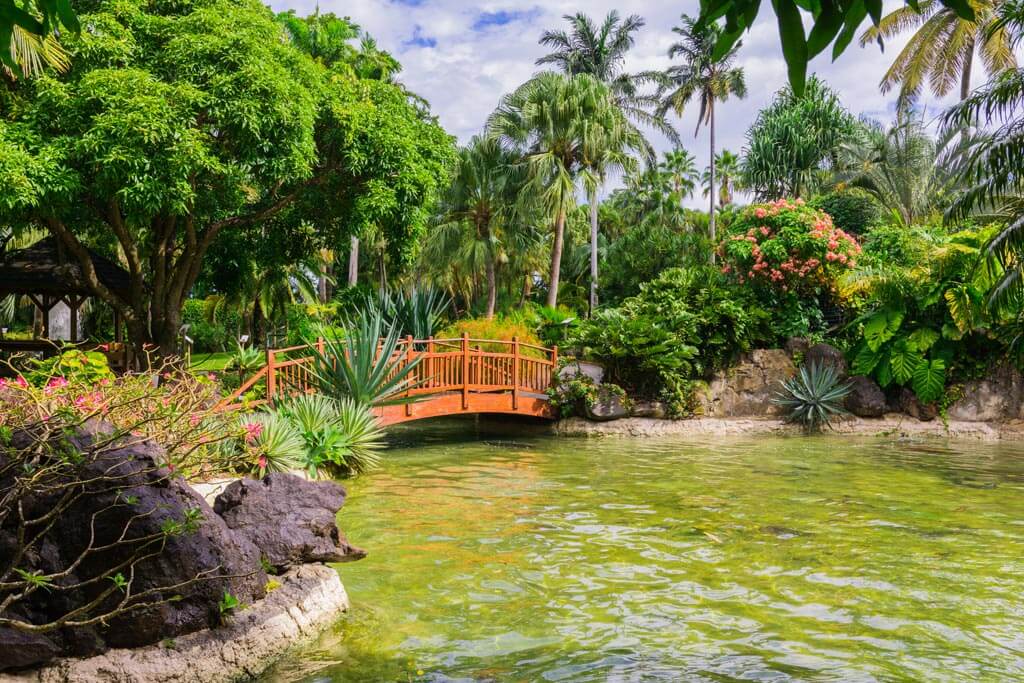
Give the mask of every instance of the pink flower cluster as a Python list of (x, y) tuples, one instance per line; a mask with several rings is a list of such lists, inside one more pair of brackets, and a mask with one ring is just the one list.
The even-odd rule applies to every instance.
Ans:
[(721, 271), (725, 274), (734, 273), (739, 283), (760, 282), (788, 291), (831, 282), (836, 277), (835, 269), (856, 268), (856, 256), (861, 253), (861, 248), (854, 238), (832, 224), (831, 216), (804, 205), (803, 200), (780, 200), (752, 207), (732, 225), (735, 232), (722, 245), (719, 250), (724, 262)]
[(245, 432), (245, 441), (250, 444), (256, 441), (262, 433), (263, 429), (263, 425), (259, 423), (250, 422), (244, 424), (243, 428)]

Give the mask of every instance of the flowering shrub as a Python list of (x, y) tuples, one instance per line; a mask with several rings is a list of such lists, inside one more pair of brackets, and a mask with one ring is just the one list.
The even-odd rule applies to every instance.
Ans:
[(834, 225), (829, 214), (807, 207), (802, 200), (782, 200), (748, 207), (731, 226), (729, 235), (718, 249), (723, 262), (722, 272), (731, 275), (741, 284), (758, 284), (785, 292), (808, 294), (832, 289), (839, 275), (855, 266), (862, 249), (854, 238)]
[(151, 439), (166, 450), (166, 467), (189, 477), (203, 477), (229, 470), (258, 470), (257, 455), (254, 450), (247, 461), (236, 456), (229, 460), (223, 457), (219, 445), (226, 440), (245, 440), (246, 428), (233, 416), (214, 413), (212, 408), (219, 398), (218, 385), (208, 376), (198, 376), (166, 368), (157, 374), (160, 382), (154, 382), (154, 374), (132, 374), (94, 378), (92, 373), (52, 374), (47, 377), (33, 373), (31, 382), (22, 375), (11, 378), (0, 378), (0, 442), (17, 432), (32, 433), (42, 439), (48, 434), (70, 433), (91, 420), (102, 420), (114, 426), (116, 436), (126, 445)]

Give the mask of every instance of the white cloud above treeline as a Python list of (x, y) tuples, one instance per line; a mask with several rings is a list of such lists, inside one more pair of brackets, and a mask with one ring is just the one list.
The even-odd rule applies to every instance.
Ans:
[[(272, 7), (278, 11), (291, 8), (304, 15), (312, 12), (318, 4), (321, 11), (349, 17), (376, 38), (380, 47), (393, 53), (404, 66), (400, 78), (411, 90), (426, 98), (446, 129), (464, 142), (480, 130), (500, 99), (538, 71), (534, 61), (548, 51), (537, 42), (542, 30), (565, 27), (563, 15), (583, 11), (598, 20), (614, 8), (622, 15), (638, 14), (647, 20), (627, 61), (628, 71), (665, 68), (669, 63), (666, 53), (674, 35), (671, 31), (681, 13), (698, 14), (698, 0), (679, 2), (645, 2), (641, 0), (590, 0), (586, 2), (509, 0), (472, 3), (447, 0), (273, 0)], [(745, 35), (737, 64), (745, 69), (749, 96), (743, 100), (731, 100), (718, 108), (717, 129), (718, 147), (741, 152), (746, 132), (757, 113), (787, 81), (771, 4), (766, 2), (752, 31)], [(852, 113), (889, 121), (895, 106), (894, 94), (882, 95), (877, 87), (882, 75), (905, 41), (888, 42), (884, 55), (876, 45), (860, 49), (855, 41), (834, 64), (827, 54), (814, 59), (810, 67), (836, 91)], [(701, 167), (708, 163), (707, 134), (705, 128), (694, 138), (696, 111), (688, 111), (675, 123), (683, 136), (684, 146), (695, 154)], [(921, 102), (928, 112), (938, 114), (951, 100), (939, 102), (928, 96)], [(657, 149), (669, 149), (669, 142), (652, 133)], [(976, 61), (975, 83), (980, 84), (984, 77)], [(886, 11), (903, 3), (887, 0)], [(698, 195), (691, 203), (702, 205)]]

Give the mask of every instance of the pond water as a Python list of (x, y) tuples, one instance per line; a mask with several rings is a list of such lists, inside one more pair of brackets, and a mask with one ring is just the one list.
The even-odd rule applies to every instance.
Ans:
[(572, 440), (547, 437), (458, 438), (446, 431), (422, 433), (389, 453), (385, 469), (347, 483), (351, 495), (339, 519), (352, 542), (371, 551), (367, 560), (337, 567), (352, 599), (352, 612), (317, 644), (277, 666), (267, 681), (760, 681), (1023, 680), (1024, 671), (1024, 447), (967, 442), (862, 440), (845, 437)]

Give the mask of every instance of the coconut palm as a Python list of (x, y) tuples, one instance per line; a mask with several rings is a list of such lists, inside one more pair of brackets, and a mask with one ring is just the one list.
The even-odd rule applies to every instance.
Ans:
[(442, 236), (452, 232), (458, 235), (465, 229), (471, 236), (469, 256), (474, 257), (478, 251), (485, 271), (487, 293), (486, 316), (489, 320), (494, 315), (497, 292), (496, 260), (502, 225), (512, 218), (518, 190), (515, 167), (519, 160), (518, 156), (503, 147), (497, 139), (474, 136), (467, 145), (459, 150), (456, 168), (449, 189), (441, 201), (439, 226)]
[(591, 161), (597, 158), (596, 143), (622, 125), (622, 113), (607, 86), (588, 74), (568, 76), (555, 73), (541, 73), (504, 98), (488, 122), (488, 135), (523, 156), (526, 176), (520, 196), (542, 205), (553, 229), (553, 238), (547, 306), (556, 307), (566, 218), (574, 204), (578, 182)]
[(666, 176), (671, 187), (671, 192), (681, 205), (683, 200), (691, 195), (696, 187), (698, 176), (695, 157), (688, 151), (683, 149), (676, 149), (664, 154), (664, 158), (659, 165), (659, 170)]
[(971, 73), (976, 53), (980, 58), (989, 76), (1017, 65), (1009, 33), (996, 23), (1003, 0), (972, 0), (970, 4), (976, 14), (973, 21), (963, 19), (954, 11), (937, 0), (925, 0), (913, 7), (909, 5), (896, 9), (862, 34), (860, 41), (862, 45), (894, 37), (911, 30), (916, 29), (904, 48), (897, 56), (880, 83), (883, 94), (898, 86), (900, 100), (905, 103), (918, 97), (927, 80), (935, 96), (944, 97), (959, 83), (961, 101), (971, 93)]
[[(658, 112), (663, 114), (671, 108), (679, 117), (694, 98), (699, 100), (700, 106), (695, 137), (702, 125), (707, 125), (710, 139), (709, 214), (709, 236), (713, 243), (716, 239), (715, 218), (715, 193), (716, 177), (715, 154), (715, 102), (726, 102), (730, 96), (745, 97), (746, 87), (743, 69), (732, 66), (742, 43), (738, 42), (722, 56), (715, 55), (715, 47), (724, 29), (711, 21), (701, 26), (690, 16), (682, 14), (681, 25), (672, 29), (681, 38), (671, 46), (668, 53), (671, 60), (681, 56), (683, 63), (668, 68), (660, 93), (662, 97)], [(710, 256), (714, 261), (714, 251)]]
[[(720, 207), (725, 207), (732, 203), (735, 191), (741, 189), (739, 183), (741, 176), (741, 165), (739, 156), (728, 150), (724, 150), (715, 157), (715, 173), (718, 185), (717, 189)], [(701, 181), (703, 188), (703, 196), (709, 196), (712, 184), (712, 172), (710, 164), (701, 175)]]

